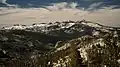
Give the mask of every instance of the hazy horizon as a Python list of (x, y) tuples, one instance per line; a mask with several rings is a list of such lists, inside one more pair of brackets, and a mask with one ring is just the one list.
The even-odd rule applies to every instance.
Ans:
[(120, 18), (119, 20), (120, 14), (120, 9), (119, 7), (120, 5), (118, 0), (108, 0), (110, 1), (104, 0), (100, 0), (102, 1), (96, 0), (70, 0), (44, 0), (46, 1), (38, 0), (35, 1), (31, 0), (22, 1), (24, 0), (19, 1), (17, 0), (16, 1), (12, 0), (0, 0), (0, 24), (29, 24), (36, 23), (47, 22), (64, 21), (70, 20), (77, 21), (84, 19), (87, 20), (99, 23), (103, 25), (112, 26), (120, 26)]

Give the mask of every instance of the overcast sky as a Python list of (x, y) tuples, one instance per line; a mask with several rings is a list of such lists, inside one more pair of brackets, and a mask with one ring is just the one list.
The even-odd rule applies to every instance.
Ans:
[[(81, 19), (89, 20), (95, 22), (97, 22), (101, 24), (112, 26), (120, 26), (120, 18), (119, 20), (120, 14), (120, 10), (119, 8), (120, 4), (119, 0), (0, 0), (0, 24), (15, 24), (19, 23), (22, 24), (30, 24), (38, 22), (38, 23), (43, 22), (59, 21), (72, 20), (83, 20)], [(16, 7), (14, 8), (9, 8), (11, 7)]]

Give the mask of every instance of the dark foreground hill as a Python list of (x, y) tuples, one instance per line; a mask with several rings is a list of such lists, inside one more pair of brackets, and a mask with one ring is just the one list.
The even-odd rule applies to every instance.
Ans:
[(37, 24), (37, 23), (34, 24), (29, 26), (16, 24), (16, 25), (4, 27), (0, 30), (0, 66), (5, 67), (119, 67), (120, 65), (120, 28), (104, 26), (97, 23), (95, 23), (88, 21), (82, 20), (84, 21), (67, 21), (63, 22), (47, 23), (41, 23)]

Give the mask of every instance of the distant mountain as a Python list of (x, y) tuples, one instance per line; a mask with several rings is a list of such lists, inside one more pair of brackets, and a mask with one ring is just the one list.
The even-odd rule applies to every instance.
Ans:
[(36, 23), (32, 25), (24, 25), (16, 24), (12, 26), (6, 26), (0, 29), (0, 64), (1, 64), (6, 67), (12, 67), (10, 66), (17, 67), (63, 67), (96, 67), (100, 66), (100, 67), (104, 66), (109, 67), (116, 66), (120, 66), (120, 57), (119, 53), (120, 47), (120, 28), (116, 27), (110, 27), (106, 26), (96, 23), (89, 21), (84, 20), (80, 21), (66, 21), (62, 22), (46, 23)]

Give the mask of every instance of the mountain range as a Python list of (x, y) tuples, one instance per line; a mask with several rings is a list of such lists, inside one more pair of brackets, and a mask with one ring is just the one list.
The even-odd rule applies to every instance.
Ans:
[(93, 22), (84, 20), (80, 21), (69, 21), (45, 23), (35, 23), (31, 25), (27, 25), (15, 24), (16, 25), (2, 27), (0, 31), (0, 65), (6, 67), (119, 67), (120, 65), (120, 28), (118, 27), (111, 27), (102, 25), (98, 23)]

